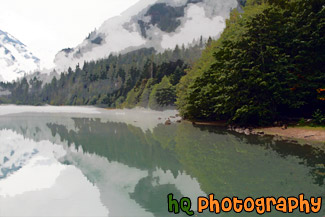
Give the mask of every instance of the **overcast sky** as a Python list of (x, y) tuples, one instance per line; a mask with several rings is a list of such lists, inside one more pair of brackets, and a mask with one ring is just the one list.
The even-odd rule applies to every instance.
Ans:
[(69, 47), (74, 47), (83, 41), (84, 38), (93, 30), (98, 27), (106, 20), (111, 17), (116, 16), (137, 2), (139, 0), (3, 0), (0, 4), (0, 29), (9, 33), (28, 46), (32, 50), (34, 54), (44, 61), (46, 66), (49, 67), (54, 58), (55, 54), (61, 49)]

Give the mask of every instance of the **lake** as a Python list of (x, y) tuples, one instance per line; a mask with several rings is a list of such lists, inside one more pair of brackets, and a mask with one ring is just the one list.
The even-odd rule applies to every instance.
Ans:
[[(167, 195), (172, 192), (175, 198), (188, 197), (192, 199), (194, 210), (196, 206), (196, 197), (214, 193), (218, 199), (236, 196), (243, 199), (250, 196), (254, 198), (272, 196), (297, 196), (302, 193), (307, 197), (325, 197), (325, 154), (323, 150), (313, 146), (282, 140), (269, 136), (242, 135), (219, 127), (195, 126), (189, 123), (176, 123), (176, 118), (171, 118), (173, 123), (169, 126), (164, 124), (167, 118), (177, 115), (177, 111), (158, 112), (144, 109), (124, 110), (107, 110), (89, 107), (62, 107), (0, 106), (0, 216), (83, 216), (144, 217), (188, 216), (183, 213), (176, 215), (168, 212)], [(274, 211), (262, 216), (325, 216), (325, 207), (317, 214), (303, 215), (296, 211), (292, 214), (285, 214)], [(206, 212), (199, 216), (260, 216), (256, 212), (236, 214), (232, 213), (212, 214)]]

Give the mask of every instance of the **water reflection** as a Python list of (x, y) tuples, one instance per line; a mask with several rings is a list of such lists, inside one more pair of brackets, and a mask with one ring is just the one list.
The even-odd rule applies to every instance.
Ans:
[[(243, 136), (215, 127), (194, 127), (189, 124), (174, 124), (170, 126), (159, 124), (151, 128), (138, 127), (140, 123), (126, 123), (122, 120), (111, 122), (96, 116), (84, 118), (76, 117), (62, 117), (47, 115), (42, 115), (37, 118), (29, 116), (0, 117), (0, 144), (6, 144), (0, 146), (0, 215), (10, 211), (9, 207), (19, 206), (23, 210), (32, 207), (42, 216), (59, 215), (56, 211), (48, 212), (37, 201), (46, 201), (49, 207), (62, 207), (60, 215), (80, 216), (70, 211), (85, 209), (81, 215), (100, 216), (174, 216), (167, 212), (167, 194), (172, 193), (178, 198), (186, 196), (196, 202), (195, 197), (213, 193), (220, 199), (226, 196), (250, 197), (273, 196), (296, 196), (301, 193), (311, 196), (325, 196), (324, 184), (325, 174), (325, 155), (323, 151), (310, 146), (275, 140), (271, 137)], [(21, 190), (21, 194), (9, 197), (10, 187), (4, 186), (19, 186), (14, 180), (19, 175), (29, 178), (34, 187), (27, 190), (28, 185), (20, 183), (27, 188)], [(19, 202), (28, 197), (28, 206)], [(45, 185), (32, 178), (47, 180)], [(254, 213), (246, 214), (242, 213), (241, 216), (259, 216)], [(274, 212), (264, 216), (279, 216), (279, 213)], [(313, 216), (321, 216), (325, 214), (324, 210)], [(12, 136), (15, 140), (7, 141)], [(297, 216), (295, 214), (285, 216)]]
[(0, 130), (0, 159), (6, 159), (0, 163), (0, 169), (2, 176), (0, 179), (0, 216), (95, 216), (107, 216), (108, 212), (107, 208), (103, 206), (99, 198), (100, 194), (98, 188), (88, 181), (82, 173), (74, 166), (70, 166), (62, 164), (57, 160), (67, 154), (62, 146), (56, 145), (48, 141), (36, 142), (30, 139), (26, 139), (21, 135), (11, 130)]

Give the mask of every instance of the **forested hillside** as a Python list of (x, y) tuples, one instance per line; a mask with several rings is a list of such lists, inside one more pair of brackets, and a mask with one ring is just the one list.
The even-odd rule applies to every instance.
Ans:
[(211, 47), (204, 51), (203, 56), (181, 81), (178, 87), (178, 106), (183, 116), (190, 119), (223, 120), (239, 124), (253, 124), (264, 125), (286, 117), (311, 117), (321, 113), (325, 111), (325, 62), (325, 7), (324, 0), (270, 0), (268, 1), (248, 1), (243, 14), (233, 11), (227, 23), (227, 27), (220, 39), (213, 43)]
[[(316, 115), (325, 122), (324, 114), (325, 106), (325, 0), (248, 0), (242, 12), (237, 10), (232, 11), (225, 30), (217, 42), (210, 40), (205, 43), (202, 39), (195, 45), (187, 48), (178, 46), (173, 50), (167, 50), (163, 53), (157, 53), (152, 49), (143, 49), (126, 54), (117, 56), (111, 55), (106, 59), (85, 63), (81, 69), (78, 65), (74, 70), (70, 69), (61, 75), (59, 79), (54, 78), (50, 84), (42, 85), (41, 81), (24, 79), (18, 83), (8, 84), (1, 83), (0, 96), (0, 102), (22, 104), (82, 105), (100, 105), (108, 107), (125, 107), (129, 108), (139, 106), (155, 109), (167, 108), (176, 104), (184, 118), (199, 120), (227, 120), (231, 123), (257, 125), (265, 125), (284, 118), (293, 117), (311, 117)], [(11, 95), (1, 93), (5, 91), (11, 91)]]
[(58, 78), (54, 77), (51, 83), (44, 84), (35, 77), (29, 80), (25, 78), (18, 82), (12, 83), (1, 83), (0, 85), (3, 90), (10, 91), (11, 95), (0, 95), (0, 102), (5, 103), (24, 104), (39, 105), (43, 104), (58, 105), (95, 105), (107, 107), (125, 107), (129, 108), (137, 106), (149, 107), (155, 109), (163, 109), (171, 106), (175, 106), (176, 94), (176, 86), (179, 82), (180, 78), (185, 74), (185, 69), (189, 68), (191, 64), (200, 57), (202, 50), (206, 44), (202, 38), (200, 40), (187, 48), (176, 46), (174, 50), (167, 50), (162, 53), (157, 53), (153, 48), (149, 49), (145, 48), (122, 55), (110, 55), (108, 58), (96, 61), (86, 62), (81, 68), (78, 64), (75, 69), (69, 68), (67, 72), (62, 72)]

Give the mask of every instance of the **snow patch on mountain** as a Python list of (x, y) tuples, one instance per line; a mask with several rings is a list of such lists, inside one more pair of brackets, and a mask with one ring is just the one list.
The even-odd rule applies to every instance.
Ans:
[(0, 30), (0, 81), (12, 81), (23, 76), (26, 74), (40, 69), (40, 59), (34, 56), (23, 43), (8, 33)]

